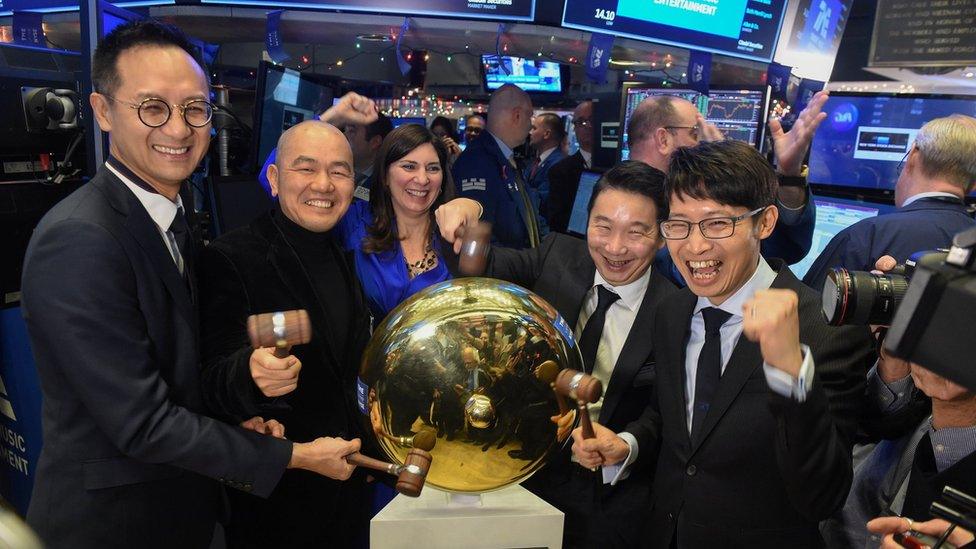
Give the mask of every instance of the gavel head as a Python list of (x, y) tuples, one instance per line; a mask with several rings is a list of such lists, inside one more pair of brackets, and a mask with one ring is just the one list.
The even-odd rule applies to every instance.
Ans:
[(400, 469), (395, 487), (397, 492), (409, 497), (418, 497), (422, 491), (432, 460), (430, 453), (415, 447), (407, 454), (404, 464)]
[(546, 360), (535, 368), (535, 376), (541, 381), (547, 384), (551, 384), (555, 382), (559, 372), (559, 366), (554, 360)]
[(428, 452), (434, 448), (436, 441), (436, 432), (430, 429), (424, 429), (412, 436), (412, 448)]
[(311, 328), (308, 314), (306, 310), (291, 310), (287, 311), (257, 314), (248, 317), (247, 328), (251, 344), (255, 349), (265, 347), (273, 347), (284, 349), (296, 345), (308, 343), (311, 338)]
[(462, 241), (458, 267), (461, 273), (467, 276), (480, 276), (485, 272), (490, 245), (491, 231), (491, 224), (483, 222), (479, 222), (474, 225), (459, 229), (457, 236)]
[(571, 369), (565, 369), (560, 371), (555, 381), (556, 391), (573, 399), (589, 403), (596, 403), (602, 396), (603, 392), (602, 383), (597, 379), (590, 375)]

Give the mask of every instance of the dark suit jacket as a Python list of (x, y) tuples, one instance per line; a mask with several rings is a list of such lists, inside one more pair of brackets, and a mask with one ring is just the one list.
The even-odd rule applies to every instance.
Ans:
[[(602, 484), (602, 476), (591, 474), (570, 461), (571, 452), (568, 444), (545, 467), (523, 484), (566, 513), (566, 543), (581, 542), (569, 535), (585, 521), (601, 520), (602, 524), (591, 524), (582, 534), (590, 544), (599, 542), (602, 547), (633, 546), (644, 525), (640, 518), (646, 521), (651, 489), (650, 468), (635, 473), (627, 480), (613, 487)], [(584, 241), (564, 235), (553, 233), (544, 239), (540, 248), (529, 250), (513, 250), (495, 247), (490, 253), (487, 275), (507, 280), (531, 289), (553, 305), (571, 328), (575, 327), (587, 292), (592, 288), (596, 268)], [(666, 297), (677, 292), (677, 288), (658, 272), (652, 271), (649, 286), (606, 389), (599, 420), (601, 424), (618, 431), (640, 416), (653, 391), (655, 378), (655, 354), (650, 335), (661, 310), (660, 305)], [(595, 490), (601, 502), (587, 501), (580, 489)]]
[(270, 494), (291, 456), (291, 444), (221, 423), (202, 415), (205, 406), (199, 378), (197, 319), (187, 288), (157, 228), (137, 198), (109, 170), (102, 168), (94, 179), (53, 208), (39, 224), (27, 252), (23, 281), (23, 308), (44, 396), (42, 411), (44, 440), (28, 520), (49, 547), (207, 547), (221, 502), (220, 486), (212, 479), (263, 496)]
[(922, 198), (894, 212), (862, 220), (841, 231), (830, 242), (811, 267), (804, 278), (805, 283), (818, 290), (822, 288), (828, 271), (835, 267), (843, 267), (849, 270), (872, 270), (877, 259), (884, 255), (892, 255), (900, 264), (916, 252), (948, 247), (954, 235), (975, 225), (976, 221), (962, 202), (949, 202), (936, 198)]
[(868, 368), (873, 359), (873, 347), (867, 327), (828, 327), (821, 316), (819, 295), (800, 283), (780, 262), (770, 262), (779, 273), (771, 287), (794, 290), (799, 296), (800, 340), (811, 348), (815, 364), (815, 381), (803, 404), (773, 393), (766, 384), (759, 345), (740, 337), (720, 382), (714, 401), (703, 423), (701, 440), (693, 445), (687, 430), (684, 382), (685, 344), (689, 337), (690, 319), (698, 297), (686, 289), (666, 299), (661, 306), (674, 321), (655, 325), (654, 344), (659, 359), (656, 398), (640, 419), (626, 428), (638, 439), (639, 461), (657, 455), (650, 547), (668, 548), (676, 535), (679, 548), (711, 547), (720, 539), (723, 547), (822, 547), (817, 524), (842, 506), (852, 482), (851, 447)]
[[(213, 413), (234, 422), (256, 415), (276, 419), (286, 426), (288, 438), (302, 443), (324, 435), (349, 439), (361, 436), (359, 417), (355, 410), (355, 390), (359, 361), (371, 333), (369, 312), (349, 255), (334, 241), (330, 246), (345, 277), (328, 283), (351, 297), (346, 319), (329, 319), (321, 302), (329, 297), (317, 295), (309, 273), (269, 212), (245, 227), (221, 236), (202, 252), (200, 262), (203, 374), (206, 403)], [(297, 546), (326, 543), (331, 537), (329, 519), (351, 506), (350, 491), (363, 481), (358, 475), (344, 483), (302, 471), (288, 470), (267, 502), (244, 495), (233, 498), (231, 538), (244, 531), (246, 541), (236, 540), (236, 544), (282, 543)], [(306, 308), (312, 325), (311, 343), (293, 347), (290, 352), (303, 362), (296, 391), (278, 398), (266, 398), (254, 384), (249, 368), (251, 351), (245, 322), (251, 314)], [(343, 342), (334, 340), (332, 322), (349, 322), (349, 338)], [(351, 523), (337, 527), (351, 531)]]
[(550, 168), (548, 174), (550, 189), (546, 217), (550, 230), (565, 233), (567, 230), (579, 183), (585, 164), (581, 152), (577, 151), (576, 153), (562, 159)]

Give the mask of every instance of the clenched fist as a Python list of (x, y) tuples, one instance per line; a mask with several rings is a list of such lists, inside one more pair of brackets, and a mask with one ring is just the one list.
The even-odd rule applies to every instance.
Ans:
[(803, 361), (799, 335), (798, 297), (794, 291), (782, 289), (770, 289), (759, 291), (743, 305), (743, 334), (750, 340), (759, 344), (764, 362), (797, 378)]
[(251, 353), (249, 364), (251, 376), (261, 393), (268, 397), (278, 397), (289, 393), (297, 388), (298, 378), (301, 367), (301, 361), (292, 355), (282, 358), (277, 358), (273, 353), (273, 348), (258, 348)]

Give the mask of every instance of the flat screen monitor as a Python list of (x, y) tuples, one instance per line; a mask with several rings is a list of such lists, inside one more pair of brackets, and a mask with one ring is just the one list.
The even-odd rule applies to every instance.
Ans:
[(954, 114), (976, 116), (976, 96), (919, 95), (901, 94), (870, 94), (833, 92), (823, 109), (829, 117), (819, 126), (811, 147), (808, 182), (816, 184), (893, 192), (899, 173), (899, 166), (912, 146), (919, 129), (930, 120)]
[(621, 160), (627, 160), (629, 156), (629, 149), (627, 129), (633, 111), (645, 99), (652, 96), (670, 95), (683, 98), (695, 104), (708, 122), (714, 124), (729, 138), (743, 141), (758, 147), (764, 138), (766, 115), (768, 111), (769, 96), (768, 87), (748, 89), (712, 89), (707, 97), (693, 90), (677, 88), (652, 88), (637, 84), (624, 84), (622, 106), (623, 139), (621, 141)]
[[(10, 16), (15, 11), (29, 11), (47, 13), (78, 11), (80, 7), (80, 0), (1, 0), (0, 5), (0, 17)], [(175, 0), (135, 0), (129, 1), (121, 0), (110, 3), (114, 7), (135, 7), (169, 5), (175, 4)]]
[(565, 0), (562, 26), (587, 31), (603, 33), (723, 54), (764, 62), (772, 60), (787, 0)]
[(397, 118), (391, 118), (390, 120), (394, 128), (398, 127), (402, 125), (411, 124), (415, 124), (423, 126), (426, 126), (426, 119), (422, 117), (401, 117)]
[(506, 84), (513, 84), (530, 93), (562, 93), (564, 88), (563, 71), (559, 63), (512, 56), (482, 55), (482, 70), (484, 77), (485, 88), (489, 91), (495, 90)]
[(587, 232), (588, 218), (588, 206), (594, 187), (599, 180), (602, 174), (596, 171), (584, 170), (581, 176), (574, 201), (567, 229), (570, 233), (581, 236), (585, 236)]
[(799, 262), (789, 267), (797, 277), (802, 279), (817, 258), (824, 250), (832, 238), (845, 228), (864, 219), (887, 213), (894, 208), (890, 205), (829, 197), (813, 197), (816, 205), (816, 221), (810, 252)]
[(395, 14), (410, 16), (432, 16), (519, 21), (532, 21), (535, 17), (535, 0), (292, 0), (288, 1), (274, 0), (200, 0), (205, 4), (251, 5), (269, 8), (297, 8)]
[(259, 168), (276, 145), (279, 137), (285, 130), (306, 120), (310, 120), (333, 104), (333, 92), (332, 88), (308, 75), (263, 61), (259, 67), (255, 107), (255, 165)]

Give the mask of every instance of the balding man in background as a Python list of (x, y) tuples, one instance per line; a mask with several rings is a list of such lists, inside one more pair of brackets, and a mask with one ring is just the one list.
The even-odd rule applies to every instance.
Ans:
[(482, 220), (493, 224), (492, 241), (508, 248), (519, 249), (538, 246), (540, 238), (536, 207), (537, 199), (527, 184), (513, 156), (513, 150), (524, 142), (530, 132), (534, 107), (528, 94), (516, 86), (507, 83), (491, 94), (486, 131), (469, 144), (453, 165), (453, 176), (460, 196), (473, 199), (481, 203), (484, 209)]
[[(827, 92), (818, 92), (800, 114), (789, 132), (784, 132), (779, 120), (770, 120), (769, 125), (776, 161), (776, 171), (779, 183), (776, 204), (780, 214), (776, 227), (770, 237), (762, 241), (763, 256), (783, 259), (788, 265), (800, 261), (810, 250), (816, 218), (815, 207), (802, 172), (802, 163), (817, 127), (826, 116), (821, 110), (828, 97)], [(673, 96), (653, 96), (642, 101), (632, 114), (627, 130), (630, 159), (642, 161), (663, 172), (667, 172), (672, 153), (678, 148), (696, 145), (700, 141), (712, 141), (724, 139), (719, 129), (706, 121), (694, 104), (682, 98)], [(659, 254), (659, 261), (670, 262), (667, 254)]]
[(566, 233), (582, 171), (592, 166), (592, 147), (594, 138), (593, 125), (593, 101), (585, 100), (577, 105), (574, 111), (572, 123), (579, 148), (577, 152), (555, 163), (548, 172), (549, 192), (545, 216), (549, 230)]
[[(287, 130), (279, 139), (276, 158), (267, 173), (276, 206), (248, 226), (223, 235), (203, 251), (200, 260), (201, 319), (204, 397), (212, 413), (231, 423), (256, 415), (285, 424), (290, 440), (304, 441), (323, 436), (350, 439), (361, 435), (355, 407), (355, 381), (359, 361), (370, 334), (370, 315), (351, 259), (330, 232), (352, 204), (355, 176), (352, 150), (341, 130), (322, 121), (306, 121)], [(345, 483), (296, 471), (287, 471), (266, 501), (243, 493), (231, 493), (231, 518), (225, 529), (230, 547), (266, 547), (357, 546), (368, 530), (368, 501), (365, 491), (365, 476), (358, 472)], [(253, 349), (248, 338), (247, 319), (251, 314), (307, 309), (312, 329), (311, 342), (293, 347), (290, 356), (278, 359), (270, 348)], [(373, 111), (369, 100), (354, 98), (366, 103), (365, 111)], [(322, 118), (335, 120), (328, 112)]]
[(565, 157), (561, 148), (566, 135), (564, 123), (561, 117), (552, 113), (541, 113), (533, 118), (528, 141), (532, 151), (532, 159), (523, 174), (529, 188), (538, 196), (538, 217), (540, 224), (540, 238), (548, 233), (548, 226), (546, 222), (550, 189), (550, 185), (548, 177), (550, 168), (556, 163)]

